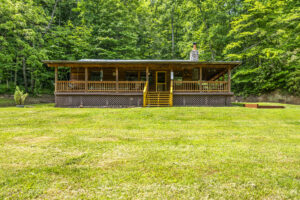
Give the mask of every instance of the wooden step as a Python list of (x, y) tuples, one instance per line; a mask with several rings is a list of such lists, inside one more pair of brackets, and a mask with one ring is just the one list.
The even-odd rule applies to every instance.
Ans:
[(160, 92), (151, 91), (147, 93), (146, 100), (146, 106), (149, 107), (166, 107), (170, 106), (170, 100), (171, 96), (169, 91), (166, 91)]
[(159, 98), (149, 97), (145, 99), (152, 100), (158, 99), (163, 100), (167, 100), (171, 98)]
[(148, 94), (148, 96), (170, 96), (170, 94), (159, 94), (161, 95), (155, 94)]
[(146, 97), (146, 99), (169, 99), (169, 97), (160, 98), (152, 97)]
[(169, 98), (171, 96), (151, 96), (147, 95), (147, 97), (160, 98), (160, 97), (165, 98)]

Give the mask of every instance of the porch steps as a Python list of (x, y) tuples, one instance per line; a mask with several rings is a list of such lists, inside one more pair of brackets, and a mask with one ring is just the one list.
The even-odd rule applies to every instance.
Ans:
[(149, 91), (146, 96), (146, 106), (149, 107), (169, 107), (170, 105), (170, 95), (171, 95), (169, 91), (163, 92), (155, 92)]

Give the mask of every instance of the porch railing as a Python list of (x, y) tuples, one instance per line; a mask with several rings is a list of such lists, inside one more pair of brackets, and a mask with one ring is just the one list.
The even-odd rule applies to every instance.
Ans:
[(229, 86), (227, 81), (173, 81), (173, 88), (174, 92), (228, 92), (229, 90)]
[[(56, 81), (56, 92), (143, 92), (146, 85), (146, 81), (100, 81)], [(227, 81), (175, 81), (175, 80), (171, 82), (172, 86), (172, 91), (177, 92), (229, 92), (229, 85)], [(147, 88), (150, 86), (148, 84)]]
[(56, 92), (143, 92), (145, 84), (145, 82), (143, 81), (117, 81), (119, 82), (113, 81), (87, 81), (89, 82), (81, 81), (57, 81), (56, 84)]

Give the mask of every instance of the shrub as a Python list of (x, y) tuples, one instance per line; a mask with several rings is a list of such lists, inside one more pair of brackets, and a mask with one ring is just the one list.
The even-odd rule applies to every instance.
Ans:
[(28, 93), (23, 94), (25, 93), (24, 92), (20, 90), (18, 86), (17, 85), (14, 95), (14, 99), (17, 105), (24, 105), (26, 99), (28, 95)]

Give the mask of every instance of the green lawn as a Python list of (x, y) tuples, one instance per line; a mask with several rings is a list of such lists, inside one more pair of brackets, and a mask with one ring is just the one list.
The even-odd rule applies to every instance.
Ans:
[(157, 199), (299, 199), (300, 195), (300, 106), (287, 105), (287, 109), (255, 109), (239, 107), (215, 108), (210, 107), (192, 108), (147, 108), (105, 109), (55, 108), (50, 104), (24, 108), (9, 107), (0, 109), (0, 199)]

